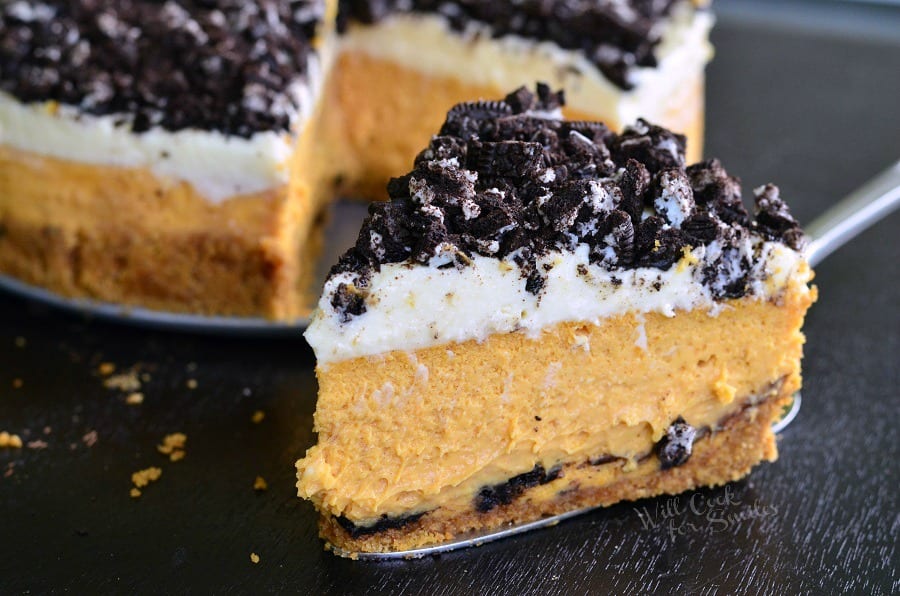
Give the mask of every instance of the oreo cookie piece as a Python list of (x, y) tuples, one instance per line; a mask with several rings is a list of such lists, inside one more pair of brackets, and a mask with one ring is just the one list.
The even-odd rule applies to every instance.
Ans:
[(340, 283), (333, 294), (330, 303), (335, 312), (339, 313), (341, 322), (344, 323), (351, 321), (352, 317), (360, 315), (366, 312), (365, 299), (366, 294), (355, 286), (345, 283)]
[(480, 101), (460, 103), (454, 106), (448, 113), (444, 124), (441, 129), (439, 134), (443, 136), (455, 136), (467, 141), (486, 134), (497, 118), (507, 115), (511, 115), (513, 111), (509, 105), (501, 101)]
[(643, 164), (652, 175), (663, 169), (670, 168), (682, 169), (685, 164), (686, 137), (650, 123), (643, 119), (639, 119), (636, 123), (625, 128), (624, 132), (616, 138), (611, 147), (614, 160), (620, 167), (626, 164), (629, 159), (634, 159)]
[(665, 434), (656, 446), (656, 453), (660, 461), (661, 470), (665, 470), (682, 465), (688, 461), (692, 452), (692, 447), (698, 431), (679, 416), (668, 428)]
[(754, 189), (754, 194), (756, 205), (756, 214), (755, 229), (761, 234), (770, 239), (781, 241), (796, 250), (801, 250), (805, 243), (805, 238), (798, 223), (791, 214), (785, 202), (781, 199), (778, 187), (770, 184)]
[(472, 140), (467, 144), (467, 167), (481, 174), (492, 176), (519, 178), (536, 174), (537, 170), (541, 163), (543, 149), (540, 144), (532, 142), (513, 141), (483, 142)]

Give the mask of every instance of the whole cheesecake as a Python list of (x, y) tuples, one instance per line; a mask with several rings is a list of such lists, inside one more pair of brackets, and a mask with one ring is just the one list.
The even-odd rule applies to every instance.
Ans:
[(46, 0), (39, 2), (11, 1), (0, 5), (0, 272), (65, 296), (89, 298), (168, 311), (291, 319), (307, 314), (307, 292), (324, 204), (341, 192), (378, 200), (388, 177), (401, 173), (453, 103), (544, 79), (567, 87), (573, 115), (605, 120), (613, 129), (642, 115), (686, 132), (699, 149), (703, 117), (703, 68), (711, 52), (706, 39), (712, 17), (688, 1), (592, 3), (554, 2), (370, 2), (189, 0), (163, 2), (115, 0), (111, 2)]
[(561, 119), (562, 96), (540, 85), (535, 95), (522, 88), (500, 101), (457, 104), (409, 173), (389, 182), (390, 202), (373, 204), (356, 242), (332, 269), (306, 337), (316, 354), (319, 393), (314, 422), (319, 441), (297, 462), (299, 495), (312, 501), (321, 515), (321, 536), (344, 552), (397, 551), (443, 542), (458, 536), (573, 510), (729, 482), (778, 455), (771, 426), (800, 385), (803, 316), (815, 298), (811, 271), (801, 252), (806, 239), (773, 185), (756, 188), (754, 214), (744, 208), (739, 184), (716, 159), (685, 165), (685, 137), (640, 119), (618, 135), (601, 123)]

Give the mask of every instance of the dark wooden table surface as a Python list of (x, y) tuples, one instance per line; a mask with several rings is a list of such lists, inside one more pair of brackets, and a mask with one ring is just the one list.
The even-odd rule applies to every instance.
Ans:
[[(311, 506), (295, 498), (293, 462), (312, 443), (311, 422), (316, 390), (312, 355), (302, 339), (240, 339), (167, 333), (86, 320), (8, 296), (0, 296), (0, 429), (19, 433), (32, 448), (0, 451), (0, 593), (214, 592), (579, 594), (598, 593), (897, 593), (900, 526), (898, 419), (900, 217), (894, 214), (818, 267), (819, 301), (808, 318), (804, 402), (799, 418), (780, 436), (780, 461), (758, 468), (749, 479), (722, 488), (622, 505), (591, 513), (543, 531), (470, 550), (422, 560), (375, 564), (341, 560), (322, 550)], [(720, 23), (714, 35), (718, 55), (709, 70), (708, 148), (750, 187), (773, 180), (805, 222), (900, 156), (900, 17), (898, 10), (774, 4), (753, 5), (722, 1)], [(97, 369), (103, 361), (145, 373), (143, 405), (127, 406), (122, 391), (105, 388)], [(164, 434), (187, 433), (186, 459), (172, 464), (155, 450)], [(129, 497), (132, 471), (159, 465), (164, 475), (137, 500)], [(267, 479), (268, 491), (253, 492), (255, 476)], [(257, 409), (266, 412), (262, 423), (250, 420)]]

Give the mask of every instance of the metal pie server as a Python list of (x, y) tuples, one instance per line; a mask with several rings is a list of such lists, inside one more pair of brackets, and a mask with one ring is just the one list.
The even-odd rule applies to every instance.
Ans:
[[(810, 240), (805, 250), (806, 259), (813, 267), (841, 246), (900, 206), (900, 160), (833, 206), (804, 228)], [(504, 526), (489, 532), (463, 535), (451, 541), (409, 550), (381, 553), (351, 552), (332, 546), (332, 551), (339, 556), (362, 560), (382, 560), (413, 559), (483, 544), (537, 529), (553, 526), (570, 518), (601, 507), (588, 507), (530, 522)], [(772, 427), (775, 432), (780, 432), (792, 422), (800, 409), (801, 398), (798, 392), (794, 398), (793, 404), (783, 418)]]
[[(834, 251), (900, 206), (900, 160), (830, 208), (805, 227), (805, 231), (810, 240), (805, 250), (805, 255), (811, 267), (815, 267)], [(795, 419), (799, 411), (802, 399), (798, 391), (784, 417), (772, 427), (775, 432), (781, 432)]]

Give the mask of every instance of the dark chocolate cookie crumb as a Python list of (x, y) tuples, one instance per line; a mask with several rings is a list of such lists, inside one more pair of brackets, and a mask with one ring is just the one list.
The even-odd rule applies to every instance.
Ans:
[(805, 242), (804, 237), (798, 222), (791, 215), (787, 206), (781, 198), (778, 187), (769, 184), (758, 188), (754, 192), (756, 207), (756, 214), (755, 229), (766, 238), (773, 240), (779, 240), (796, 250), (801, 250)]
[(475, 499), (475, 507), (477, 511), (484, 513), (489, 511), (498, 506), (508, 505), (528, 489), (540, 485), (548, 483), (560, 477), (562, 468), (556, 467), (552, 468), (548, 471), (538, 463), (532, 470), (511, 478), (505, 483), (485, 487), (481, 489)]
[(353, 285), (349, 285), (345, 283), (340, 283), (333, 294), (331, 300), (331, 305), (337, 312), (341, 313), (341, 322), (346, 323), (354, 316), (360, 315), (366, 312), (365, 299), (365, 294)]
[(655, 174), (661, 170), (668, 168), (682, 169), (685, 164), (686, 137), (640, 119), (633, 125), (626, 127), (622, 134), (615, 138), (612, 143), (611, 150), (617, 163), (625, 163), (630, 159), (634, 159), (642, 164), (651, 174)]
[(609, 454), (605, 454), (592, 458), (588, 460), (589, 464), (595, 466), (605, 465), (614, 462), (619, 461), (623, 458)]
[(374, 534), (391, 529), (399, 529), (414, 523), (423, 517), (428, 512), (422, 512), (414, 514), (406, 515), (398, 517), (390, 517), (385, 514), (380, 517), (374, 524), (367, 526), (363, 526), (357, 525), (342, 515), (334, 517), (335, 521), (349, 534), (351, 538), (357, 538)]
[(313, 38), (326, 10), (324, 0), (265, 1), (223, 0), (133, 1), (57, 0), (29, 1), (4, 2), (0, 10), (0, 89), (27, 103), (54, 100), (93, 115), (117, 115), (137, 133), (157, 126), (172, 131), (192, 128), (245, 137), (261, 131), (287, 131), (300, 105), (291, 85), (304, 84)]
[[(486, 0), (339, 0), (338, 29), (343, 32), (351, 20), (367, 24), (376, 23), (394, 12), (432, 13), (444, 16), (453, 29), (462, 32), (473, 24), (487, 25), (493, 37), (512, 35), (533, 39), (551, 41), (566, 49), (580, 51), (613, 83), (624, 89), (634, 88), (630, 76), (634, 67), (656, 67), (655, 49), (660, 40), (660, 22), (670, 14), (676, 0), (626, 0), (619, 2), (588, 2), (573, 0), (521, 0), (517, 2), (501, 2)], [(532, 98), (508, 97), (507, 102), (519, 112), (534, 109), (526, 103)]]
[(693, 443), (696, 437), (697, 432), (695, 428), (685, 422), (682, 417), (678, 417), (667, 430), (665, 436), (656, 444), (656, 452), (660, 461), (661, 469), (665, 470), (682, 465), (687, 462), (691, 455)]
[[(728, 175), (716, 159), (684, 167), (684, 137), (642, 120), (618, 136), (600, 123), (570, 122), (549, 115), (565, 98), (540, 85), (536, 94), (522, 87), (502, 101), (461, 103), (450, 111), (439, 135), (416, 157), (412, 173), (392, 179), (387, 188), (392, 201), (373, 205), (354, 248), (346, 253), (331, 273), (354, 272), (364, 277), (387, 263), (415, 263), (437, 267), (466, 267), (477, 255), (509, 260), (519, 267), (525, 290), (539, 297), (548, 279), (536, 262), (551, 251), (571, 251), (586, 244), (590, 262), (612, 272), (637, 268), (669, 269), (695, 247), (706, 247), (698, 278), (716, 299), (738, 298), (750, 292), (752, 243), (760, 237), (798, 248), (804, 237), (773, 185), (758, 189), (755, 222), (743, 206), (739, 180)], [(366, 307), (360, 294), (339, 288), (331, 304), (347, 320)]]

